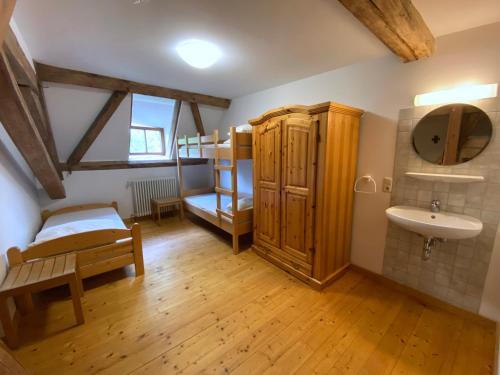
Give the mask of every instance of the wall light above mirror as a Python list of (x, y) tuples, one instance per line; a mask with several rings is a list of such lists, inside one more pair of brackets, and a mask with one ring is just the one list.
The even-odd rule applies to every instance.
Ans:
[(463, 163), (471, 160), (482, 152), (488, 144), (492, 136), (492, 124), (488, 115), (480, 109), (474, 106), (466, 104), (450, 104), (433, 110), (420, 120), (413, 130), (412, 137), (413, 146), (418, 156), (431, 163), (441, 165), (453, 165)]
[(498, 89), (498, 84), (488, 84), (478, 85), (468, 84), (448, 90), (437, 91), (416, 95), (414, 101), (414, 106), (419, 106), (441, 104), (459, 102), (465, 102), (482, 99), (496, 97)]

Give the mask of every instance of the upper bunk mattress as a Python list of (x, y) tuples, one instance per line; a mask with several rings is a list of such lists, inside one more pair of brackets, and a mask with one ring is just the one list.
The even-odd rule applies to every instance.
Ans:
[(92, 231), (106, 229), (127, 229), (122, 220), (114, 208), (110, 207), (105, 208), (91, 209), (50, 216), (44, 224), (40, 232), (36, 235), (35, 240), (32, 244), (37, 244), (54, 239), (70, 235)]

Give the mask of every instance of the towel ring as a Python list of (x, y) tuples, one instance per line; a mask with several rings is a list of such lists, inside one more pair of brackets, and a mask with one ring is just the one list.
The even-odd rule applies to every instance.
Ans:
[[(354, 192), (358, 193), (371, 194), (376, 193), (377, 191), (377, 187), (376, 182), (372, 176), (370, 175), (365, 175), (356, 179), (354, 186)], [(358, 188), (358, 184), (362, 181), (366, 181), (371, 184), (373, 184), (373, 191), (369, 191), (359, 190)]]

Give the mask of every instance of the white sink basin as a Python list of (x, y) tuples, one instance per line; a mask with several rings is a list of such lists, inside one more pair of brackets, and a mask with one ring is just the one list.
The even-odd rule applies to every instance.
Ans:
[(394, 206), (386, 209), (386, 214), (389, 219), (400, 226), (406, 229), (420, 234), (427, 238), (465, 239), (477, 236), (481, 233), (483, 226), (482, 222), (475, 218), (463, 215), (445, 212), (434, 213), (427, 209), (408, 206)]

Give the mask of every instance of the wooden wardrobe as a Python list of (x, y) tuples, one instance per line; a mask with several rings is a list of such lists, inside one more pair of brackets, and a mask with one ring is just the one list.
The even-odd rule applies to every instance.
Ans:
[(350, 262), (353, 192), (356, 169), (360, 118), (364, 114), (362, 110), (331, 102), (309, 106), (293, 105), (272, 110), (249, 122), (253, 127), (254, 251), (258, 254), (318, 289), (323, 288), (345, 271)]

